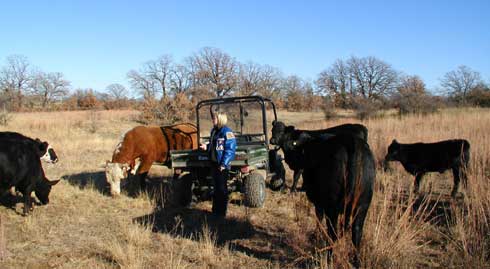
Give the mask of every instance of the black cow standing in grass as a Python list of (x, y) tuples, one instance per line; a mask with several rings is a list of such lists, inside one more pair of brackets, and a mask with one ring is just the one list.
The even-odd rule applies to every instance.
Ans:
[[(329, 237), (334, 241), (341, 235), (351, 227), (352, 231), (352, 241), (356, 249), (356, 255), (353, 264), (356, 268), (360, 266), (358, 254), (360, 247), (364, 222), (372, 199), (376, 171), (374, 157), (366, 141), (355, 136), (342, 134), (336, 135), (324, 135), (320, 137), (314, 137), (306, 133), (302, 133), (297, 140), (284, 141), (285, 150), (293, 150), (300, 153), (300, 164), (303, 168), (303, 187), (309, 200), (314, 204), (317, 217), (322, 222), (326, 215), (326, 224)], [(343, 218), (340, 222), (340, 233), (337, 232), (338, 221), (341, 214)], [(330, 250), (327, 256), (331, 256), (332, 252)]]
[(13, 140), (8, 141), (8, 143), (4, 140), (0, 140), (0, 195), (3, 195), (9, 187), (14, 187), (23, 194), (24, 200), (24, 207), (23, 211), (24, 215), (28, 214), (32, 207), (32, 201), (31, 194), (34, 190), (36, 196), (43, 205), (49, 203), (49, 194), (53, 185), (57, 184), (60, 180), (54, 181), (50, 181), (46, 178), (42, 168), (40, 158), (43, 150), (39, 150), (32, 146), (32, 143), (27, 141)]
[(10, 132), (0, 132), (0, 140), (5, 141), (2, 143), (7, 143), (10, 141), (22, 141), (30, 144), (38, 153), (41, 157), (40, 158), (41, 160), (50, 163), (57, 163), (58, 159), (57, 155), (54, 150), (48, 142), (44, 141), (44, 142), (37, 138), (33, 139), (16, 132)]
[(425, 173), (430, 172), (437, 172), (442, 173), (449, 169), (452, 169), (454, 180), (454, 185), (451, 194), (452, 198), (457, 194), (460, 180), (462, 178), (465, 189), (467, 186), (467, 171), (470, 158), (470, 145), (468, 141), (463, 139), (456, 139), (452, 140), (447, 140), (434, 143), (425, 143), (403, 144), (399, 143), (394, 139), (388, 148), (388, 152), (385, 158), (385, 171), (388, 170), (388, 161), (400, 161), (406, 171), (415, 176), (414, 187), (414, 192), (417, 193), (419, 188), (420, 182)]
[(301, 165), (301, 153), (297, 152), (296, 150), (284, 147), (285, 141), (290, 141), (297, 140), (302, 133), (305, 133), (313, 137), (319, 137), (326, 134), (348, 134), (359, 138), (367, 142), (368, 136), (368, 129), (364, 126), (360, 124), (344, 124), (325, 129), (317, 130), (303, 130), (297, 129), (293, 126), (286, 126), (283, 122), (277, 121), (272, 122), (272, 136), (270, 140), (271, 144), (280, 146), (284, 153), (284, 159), (285, 161), (293, 172), (293, 183), (291, 189), (292, 193), (296, 191), (296, 186), (303, 169)]
[[(58, 157), (56, 153), (49, 143), (45, 141), (41, 141), (39, 138), (33, 139), (16, 132), (4, 131), (6, 132), (0, 132), (0, 144), (7, 143), (18, 141), (29, 144), (33, 149), (36, 153), (36, 154), (40, 156), (40, 160), (49, 163), (55, 163), (58, 161)], [(15, 189), (13, 186), (10, 191), (12, 195), (15, 195)]]

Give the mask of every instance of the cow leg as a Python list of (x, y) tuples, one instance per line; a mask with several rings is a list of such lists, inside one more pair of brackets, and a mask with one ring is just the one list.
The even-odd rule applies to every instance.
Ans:
[(315, 206), (315, 213), (317, 218), (320, 224), (321, 223), (323, 222), (324, 214), (324, 209), (320, 207)]
[(141, 190), (145, 190), (146, 188), (146, 178), (153, 162), (154, 161), (148, 161), (148, 158), (143, 158), (141, 161), (140, 165), (137, 172), (137, 177), (139, 181)]
[(301, 169), (297, 170), (294, 170), (293, 177), (293, 183), (291, 188), (291, 192), (296, 192), (296, 188), (299, 178), (302, 173), (303, 170)]
[(416, 175), (414, 183), (414, 187), (413, 191), (416, 195), (419, 191), (419, 188), (420, 182), (422, 178), (424, 175), (424, 173), (420, 173), (416, 174)]
[(327, 266), (330, 261), (332, 261), (333, 255), (333, 251), (331, 247), (332, 245), (337, 239), (337, 232), (336, 230), (338, 218), (338, 212), (335, 210), (331, 209), (327, 209), (325, 213), (326, 213), (327, 216), (326, 223), (328, 235), (331, 241), (330, 242), (328, 240), (326, 246), (330, 248), (327, 249), (326, 258), (326, 262)]
[(148, 174), (148, 172), (144, 172), (144, 173), (138, 175), (139, 179), (140, 187), (141, 190), (145, 190), (146, 188), (146, 178)]
[(24, 204), (23, 213), (26, 217), (31, 210), (32, 208), (32, 201), (31, 194), (34, 188), (33, 186), (29, 186), (24, 190), (23, 194), (24, 200)]
[(460, 179), (460, 169), (458, 168), (453, 168), (452, 171), (453, 171), (454, 183), (453, 188), (451, 194), (452, 197), (454, 198), (456, 195), (458, 191)]
[(353, 263), (354, 268), (359, 268), (360, 266), (360, 260), (359, 256), (361, 239), (362, 239), (363, 227), (364, 223), (367, 213), (367, 208), (361, 207), (356, 216), (354, 219), (352, 227), (352, 241), (355, 247), (356, 251)]

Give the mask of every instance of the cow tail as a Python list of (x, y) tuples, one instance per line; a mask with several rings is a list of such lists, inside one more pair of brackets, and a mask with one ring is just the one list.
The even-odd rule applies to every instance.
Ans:
[(470, 146), (469, 142), (465, 141), (467, 146), (466, 145), (464, 153), (465, 155), (465, 162), (466, 168), (468, 167), (470, 160), (470, 154), (471, 156), (470, 150)]
[(363, 175), (364, 173), (363, 154), (366, 154), (363, 150), (358, 152), (358, 154), (356, 154), (355, 163), (355, 167), (354, 171), (358, 171), (357, 172), (354, 176), (354, 180), (352, 188), (352, 206), (350, 218), (351, 224), (354, 221), (358, 213), (359, 206), (359, 202), (363, 192)]

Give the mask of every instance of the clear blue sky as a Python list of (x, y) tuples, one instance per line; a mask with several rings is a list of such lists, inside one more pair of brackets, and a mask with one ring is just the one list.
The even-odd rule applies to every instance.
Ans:
[(4, 64), (6, 55), (21, 54), (27, 56), (32, 64), (47, 72), (63, 72), (74, 88), (91, 88), (102, 90), (111, 83), (127, 84), (126, 74), (131, 69), (137, 69), (145, 62), (164, 54), (171, 54), (177, 62), (206, 46), (219, 48), (242, 62), (252, 61), (277, 67), (287, 75), (296, 74), (307, 79), (315, 79), (318, 74), (339, 58), (374, 56), (391, 64), (396, 69), (408, 74), (416, 74), (422, 77), (430, 89), (438, 86), (440, 77), (462, 64), (480, 72), (485, 81), (490, 82), (490, 0), (435, 1), (200, 1), (26, 1), (2, 1), (0, 17), (0, 66)]

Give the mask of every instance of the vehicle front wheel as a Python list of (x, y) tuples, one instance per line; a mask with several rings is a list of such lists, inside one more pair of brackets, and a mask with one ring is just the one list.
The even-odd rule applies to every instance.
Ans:
[(244, 183), (243, 187), (244, 199), (245, 205), (251, 207), (256, 208), (261, 207), (264, 205), (266, 193), (265, 178), (261, 173), (254, 171), (244, 178)]

